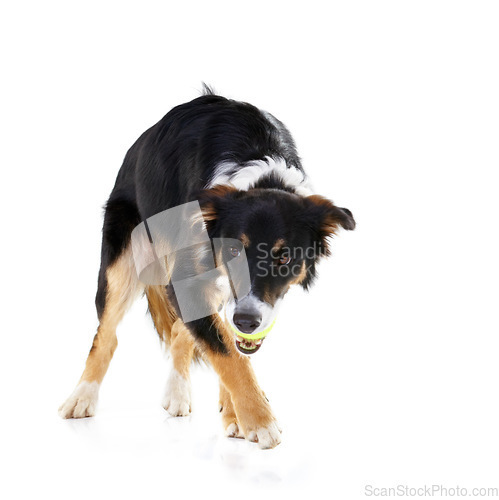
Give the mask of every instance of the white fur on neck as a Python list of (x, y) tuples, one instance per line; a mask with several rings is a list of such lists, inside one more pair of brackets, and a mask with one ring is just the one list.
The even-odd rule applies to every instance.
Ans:
[(263, 177), (272, 173), (280, 178), (286, 186), (293, 188), (298, 195), (307, 196), (313, 194), (311, 187), (304, 173), (300, 170), (294, 167), (288, 167), (283, 158), (274, 159), (268, 156), (263, 160), (256, 160), (248, 162), (243, 166), (239, 166), (234, 162), (227, 161), (219, 163), (216, 168), (212, 179), (207, 186), (207, 190), (217, 185), (227, 185), (246, 192), (251, 186), (255, 184)]

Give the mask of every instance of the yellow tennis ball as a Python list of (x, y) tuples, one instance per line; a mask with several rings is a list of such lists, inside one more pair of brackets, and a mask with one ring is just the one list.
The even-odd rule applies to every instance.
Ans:
[(276, 321), (276, 319), (274, 319), (270, 326), (263, 330), (255, 334), (251, 334), (240, 332), (236, 327), (231, 324), (230, 324), (235, 333), (239, 336), (245, 339), (250, 340), (255, 340), (264, 339), (273, 327)]

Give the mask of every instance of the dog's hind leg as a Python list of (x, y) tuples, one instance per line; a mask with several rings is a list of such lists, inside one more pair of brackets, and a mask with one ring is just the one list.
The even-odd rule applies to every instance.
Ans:
[(195, 343), (192, 335), (181, 320), (177, 319), (173, 325), (171, 332), (171, 339), (170, 350), (173, 363), (173, 367), (168, 379), (165, 394), (163, 401), (163, 407), (173, 416), (187, 416), (191, 410), (191, 388), (189, 370), (193, 358), (195, 347)]
[[(100, 280), (98, 294), (105, 294), (105, 300), (99, 315), (100, 323), (87, 359), (85, 369), (77, 386), (71, 395), (59, 409), (60, 416), (64, 418), (77, 418), (93, 416), (95, 412), (99, 389), (117, 345), (116, 327), (140, 291), (141, 287), (137, 278), (130, 247), (127, 247), (115, 261), (106, 269), (100, 271), (105, 273), (105, 280)], [(104, 291), (100, 288), (104, 286)]]

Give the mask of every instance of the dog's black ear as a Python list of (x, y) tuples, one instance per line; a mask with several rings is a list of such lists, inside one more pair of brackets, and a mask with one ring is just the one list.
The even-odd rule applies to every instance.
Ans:
[(210, 235), (214, 232), (218, 222), (229, 202), (239, 190), (228, 186), (215, 186), (214, 188), (202, 191), (198, 198), (204, 221)]
[(318, 255), (329, 255), (329, 249), (327, 240), (335, 234), (340, 226), (347, 230), (355, 230), (356, 223), (350, 210), (345, 208), (338, 207), (331, 201), (319, 195), (312, 195), (305, 198), (306, 207), (305, 214), (307, 225), (313, 229), (317, 240), (321, 249)]
[(335, 206), (333, 202), (319, 195), (312, 195), (303, 199), (305, 206), (302, 215), (305, 224), (312, 232), (312, 236), (314, 243), (314, 254), (307, 258), (307, 274), (301, 285), (306, 291), (313, 283), (317, 275), (316, 268), (316, 264), (320, 257), (326, 256), (330, 254), (328, 242), (329, 238), (335, 234), (340, 226), (347, 230), (354, 230), (356, 223), (350, 210)]

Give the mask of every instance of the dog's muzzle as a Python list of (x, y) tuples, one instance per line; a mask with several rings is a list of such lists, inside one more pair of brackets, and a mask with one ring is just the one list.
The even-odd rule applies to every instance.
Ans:
[(226, 304), (225, 311), (225, 319), (235, 334), (235, 343), (238, 350), (245, 355), (253, 354), (261, 348), (263, 341), (274, 325), (277, 308), (259, 299), (252, 294), (250, 294), (237, 301), (230, 301)]

